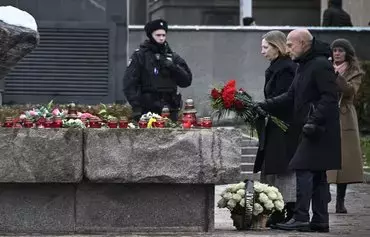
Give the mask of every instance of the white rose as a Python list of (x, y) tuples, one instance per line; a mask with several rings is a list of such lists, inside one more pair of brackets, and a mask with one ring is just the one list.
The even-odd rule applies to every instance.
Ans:
[(271, 210), (275, 207), (274, 203), (270, 200), (268, 200), (268, 201), (264, 203), (264, 205), (267, 210)]
[(284, 202), (283, 202), (279, 200), (278, 200), (274, 202), (275, 207), (278, 211), (282, 211), (284, 208)]
[(224, 199), (228, 200), (232, 199), (233, 196), (232, 193), (228, 192), (224, 194), (223, 197)]
[(237, 203), (234, 201), (236, 200), (231, 199), (229, 201), (228, 199), (227, 206), (230, 211), (231, 209), (232, 211), (233, 207), (234, 209)]
[(257, 215), (261, 214), (264, 210), (262, 206), (258, 203), (255, 203), (254, 206), (253, 215), (257, 216)]
[(233, 194), (232, 199), (236, 201), (237, 202), (241, 202), (239, 201), (243, 198), (238, 194)]
[(266, 184), (261, 183), (261, 185), (263, 192), (266, 192), (268, 190), (269, 186)]
[(269, 199), (267, 195), (263, 193), (260, 193), (259, 195), (259, 199), (258, 200), (263, 203), (267, 203), (265, 202), (269, 201)]
[(263, 190), (261, 184), (262, 183), (256, 182), (254, 184), (254, 191), (257, 192), (262, 192)]
[(244, 189), (240, 189), (237, 191), (237, 195), (238, 194), (242, 197), (246, 196), (245, 195), (245, 190)]
[(217, 206), (220, 208), (225, 208), (227, 204), (227, 200), (223, 198), (222, 198), (218, 201)]
[(274, 187), (275, 186), (271, 186), (270, 185), (269, 190), (277, 193), (278, 192), (279, 192), (278, 188)]
[(226, 192), (232, 192), (232, 186), (228, 186), (226, 189)]
[(237, 184), (235, 184), (231, 186), (231, 192), (236, 193), (238, 190), (239, 189)]
[(243, 189), (244, 191), (245, 187), (245, 183), (243, 182), (241, 182), (236, 185), (238, 190)]
[(277, 197), (278, 195), (277, 199), (282, 201), (283, 199), (283, 197), (281, 193), (279, 192), (277, 192)]
[(275, 193), (277, 192), (271, 191), (269, 192), (268, 192), (267, 196), (268, 196), (270, 200), (276, 200), (278, 197), (279, 196)]

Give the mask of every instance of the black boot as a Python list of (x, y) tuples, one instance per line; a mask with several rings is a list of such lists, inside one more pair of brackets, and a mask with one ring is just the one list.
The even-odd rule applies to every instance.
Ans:
[(276, 229), (276, 224), (281, 223), (285, 223), (289, 221), (293, 217), (294, 213), (295, 203), (289, 202), (291, 203), (286, 203), (286, 204), (282, 212), (274, 212), (270, 217), (267, 222), (266, 227), (269, 227), (273, 229)]
[(337, 190), (336, 207), (336, 213), (347, 213), (347, 211), (344, 204), (345, 200), (345, 197), (347, 184), (337, 184)]
[(285, 222), (286, 222), (293, 218), (295, 207), (295, 203), (293, 202), (288, 202), (290, 203), (286, 203), (285, 207), (286, 213)]
[(267, 227), (269, 227), (274, 228), (277, 223), (280, 223), (284, 222), (285, 216), (285, 214), (284, 209), (282, 212), (276, 211), (271, 214), (267, 221), (266, 226)]

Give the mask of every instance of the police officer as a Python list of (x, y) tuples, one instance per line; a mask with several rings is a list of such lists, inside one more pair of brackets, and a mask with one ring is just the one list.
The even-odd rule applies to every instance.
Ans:
[(181, 108), (181, 95), (177, 93), (177, 87), (185, 88), (191, 85), (192, 79), (192, 75), (191, 71), (184, 60), (177, 54), (171, 50), (166, 40), (166, 34), (168, 29), (168, 25), (166, 21), (159, 19), (147, 23), (144, 29), (148, 38), (140, 46), (132, 55), (125, 73), (123, 84), (125, 95), (133, 110), (133, 119), (137, 121), (141, 115), (150, 111), (151, 112), (160, 114), (164, 106), (168, 107), (170, 111), (170, 119), (176, 122), (179, 109)]

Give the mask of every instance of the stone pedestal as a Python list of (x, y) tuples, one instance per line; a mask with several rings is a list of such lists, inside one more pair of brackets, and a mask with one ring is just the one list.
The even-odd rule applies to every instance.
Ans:
[(1, 128), (0, 133), (0, 182), (4, 183), (0, 186), (0, 232), (9, 234), (26, 233), (56, 234), (65, 233), (116, 233), (149, 231), (154, 232), (178, 231), (205, 232), (214, 230), (214, 184), (239, 182), (241, 149), (240, 150), (241, 132), (235, 129), (190, 130), (150, 129), (133, 130), (127, 129), (23, 129)]

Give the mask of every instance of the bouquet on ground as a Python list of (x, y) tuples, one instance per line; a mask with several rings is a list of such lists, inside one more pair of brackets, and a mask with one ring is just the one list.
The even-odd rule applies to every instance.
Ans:
[[(231, 216), (237, 229), (249, 229), (241, 226), (247, 226), (250, 228), (254, 226), (262, 226), (261, 228), (265, 227), (267, 219), (274, 211), (283, 211), (284, 205), (283, 197), (277, 188), (255, 181), (250, 183), (252, 183), (253, 187), (252, 191), (248, 191), (245, 181), (227, 187), (221, 194), (221, 198), (217, 204), (219, 208), (228, 208), (232, 214)], [(241, 223), (248, 220), (252, 223)]]
[(266, 112), (257, 106), (257, 105), (252, 98), (245, 90), (241, 88), (238, 91), (236, 88), (236, 84), (235, 80), (229, 80), (223, 87), (217, 88), (213, 88), (210, 95), (211, 99), (211, 106), (220, 117), (230, 112), (235, 112), (237, 116), (242, 118), (244, 121), (250, 125), (254, 125), (257, 118), (262, 116), (263, 117), (267, 117), (285, 132), (288, 128), (286, 123), (275, 117), (270, 115)]

